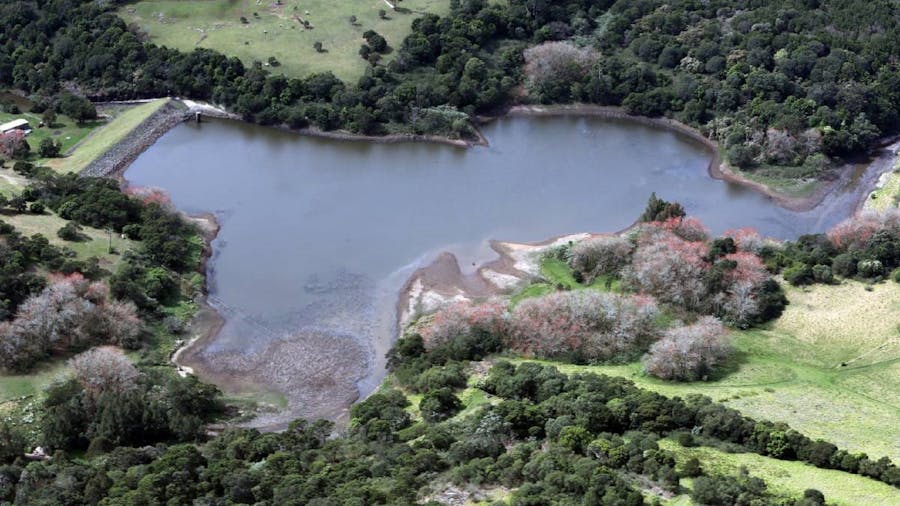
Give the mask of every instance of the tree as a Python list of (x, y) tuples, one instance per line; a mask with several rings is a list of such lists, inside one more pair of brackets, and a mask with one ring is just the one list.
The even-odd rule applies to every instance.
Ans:
[(44, 158), (54, 158), (59, 156), (61, 148), (61, 144), (58, 142), (48, 137), (41, 140), (39, 147), (39, 155)]
[(135, 388), (140, 374), (136, 367), (120, 351), (107, 347), (99, 347), (77, 355), (69, 360), (68, 364), (74, 377), (91, 398), (96, 399), (103, 394), (113, 392), (121, 392)]
[(568, 252), (568, 265), (581, 276), (583, 283), (589, 284), (597, 277), (603, 275), (617, 276), (622, 268), (629, 263), (631, 253), (634, 246), (624, 238), (617, 236), (600, 236), (577, 242)]
[(450, 388), (440, 388), (430, 391), (425, 394), (419, 404), (419, 409), (422, 416), (425, 421), (431, 423), (439, 422), (451, 417), (461, 409), (462, 403)]
[(26, 158), (30, 152), (30, 147), (26, 139), (25, 133), (19, 130), (14, 130), (0, 135), (0, 153), (12, 159), (21, 160)]
[(669, 202), (659, 198), (654, 191), (648, 200), (647, 206), (638, 220), (642, 222), (664, 222), (671, 218), (680, 218), (685, 216), (686, 212), (681, 204), (676, 202)]
[(48, 107), (44, 112), (42, 116), (42, 120), (47, 128), (53, 128), (55, 124), (57, 119), (57, 115), (55, 109), (52, 107)]
[(314, 42), (313, 46), (316, 51), (320, 53), (324, 51), (323, 45), (321, 41), (318, 41)]
[(58, 107), (61, 112), (75, 120), (79, 125), (88, 120), (97, 119), (97, 112), (95, 107), (90, 101), (85, 98), (77, 96), (71, 93), (64, 93), (59, 100)]
[(82, 227), (76, 223), (72, 221), (68, 222), (62, 227), (57, 231), (57, 236), (67, 241), (76, 241), (82, 238), (80, 231), (81, 231)]
[(704, 378), (715, 370), (717, 366), (730, 356), (731, 350), (725, 329), (719, 320), (708, 316), (702, 318), (693, 325), (672, 329), (666, 332), (661, 340), (653, 344), (644, 359), (644, 368), (647, 373), (663, 379), (683, 381), (694, 381)]

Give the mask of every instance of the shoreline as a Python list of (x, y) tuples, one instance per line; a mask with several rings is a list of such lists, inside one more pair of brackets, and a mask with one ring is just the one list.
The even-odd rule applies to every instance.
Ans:
[[(456, 258), (450, 253), (440, 254), (435, 261), (416, 270), (403, 284), (396, 297), (393, 307), (396, 326), (391, 343), (414, 317), (413, 305), (424, 303), (439, 304), (455, 298), (486, 298), (509, 291), (539, 276), (539, 266), (528, 258), (537, 256), (541, 251), (563, 241), (603, 234), (577, 234), (553, 238), (537, 243), (518, 243), (491, 241), (490, 247), (498, 257), (485, 262), (472, 273), (463, 273)], [(844, 185), (849, 177), (843, 177), (827, 185), (827, 189), (812, 198), (792, 199), (779, 195), (765, 186), (732, 173), (720, 161), (718, 146), (697, 130), (671, 119), (630, 116), (621, 109), (586, 105), (545, 107), (517, 106), (498, 116), (479, 121), (479, 126), (505, 117), (528, 116), (591, 116), (635, 122), (672, 131), (704, 146), (712, 155), (708, 170), (710, 177), (748, 186), (769, 196), (780, 206), (793, 210), (816, 208), (836, 187)], [(205, 278), (204, 292), (197, 298), (199, 308), (191, 323), (193, 337), (172, 353), (171, 360), (180, 374), (195, 374), (210, 379), (230, 390), (257, 391), (277, 392), (273, 384), (263, 384), (253, 376), (229, 367), (213, 372), (208, 361), (201, 356), (206, 346), (220, 333), (227, 321), (209, 300), (206, 291), (212, 281), (206, 265), (213, 253), (212, 243), (218, 231), (216, 216), (206, 215), (203, 219), (214, 224), (212, 234), (204, 234), (204, 257), (198, 269)], [(190, 120), (197, 115), (240, 121), (234, 115), (210, 105), (175, 99), (171, 105), (177, 105), (177, 115), (169, 111), (149, 127), (153, 135), (140, 137), (140, 142), (135, 142), (135, 132), (142, 131), (153, 116), (127, 136), (119, 145), (132, 142), (131, 148), (122, 150), (127, 155), (114, 164), (107, 175), (115, 175), (125, 185), (124, 172), (135, 158), (169, 130), (181, 122)], [(299, 130), (271, 127), (300, 134), (346, 141), (391, 143), (402, 142), (440, 142), (458, 147), (470, 147), (476, 144), (431, 136), (398, 135), (382, 137), (362, 136), (341, 132), (323, 132), (312, 129)], [(268, 424), (261, 417), (258, 427), (265, 430), (281, 430), (285, 425), (281, 422)], [(378, 372), (369, 371), (354, 381), (357, 386)], [(343, 419), (350, 403), (341, 412), (335, 411), (332, 417)], [(479, 129), (478, 134), (484, 145), (489, 144)], [(379, 357), (368, 356), (368, 363)], [(359, 393), (350, 404), (362, 397)]]
[[(779, 206), (791, 211), (800, 212), (809, 211), (819, 206), (829, 195), (848, 182), (850, 170), (855, 164), (844, 164), (841, 176), (830, 181), (820, 180), (811, 196), (799, 197), (787, 195), (763, 183), (758, 182), (738, 173), (722, 158), (718, 144), (704, 135), (700, 130), (673, 119), (665, 117), (650, 117), (630, 115), (621, 107), (586, 104), (570, 104), (566, 105), (517, 105), (509, 108), (499, 115), (483, 117), (482, 125), (507, 117), (549, 117), (580, 116), (629, 121), (669, 131), (700, 144), (712, 154), (707, 173), (714, 179), (747, 187), (760, 193), (773, 200)], [(878, 145), (879, 149), (884, 145), (885, 140), (880, 140)]]

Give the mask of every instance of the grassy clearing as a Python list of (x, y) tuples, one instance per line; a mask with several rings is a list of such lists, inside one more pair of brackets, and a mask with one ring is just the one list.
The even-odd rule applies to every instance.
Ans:
[(788, 177), (781, 177), (765, 174), (765, 168), (761, 168), (753, 171), (744, 171), (731, 166), (730, 168), (733, 172), (754, 182), (760, 183), (773, 190), (788, 197), (797, 198), (803, 198), (811, 196), (819, 186), (820, 181), (813, 179), (800, 179)]
[(593, 289), (603, 291), (620, 291), (620, 283), (618, 279), (605, 276), (598, 277), (592, 281), (590, 285), (584, 285), (576, 281), (567, 263), (561, 260), (550, 258), (546, 258), (541, 261), (540, 275), (547, 281), (532, 283), (511, 297), (509, 304), (513, 307), (523, 300), (528, 298), (537, 297), (554, 292), (560, 287), (567, 290)]
[(0, 124), (17, 119), (27, 119), (33, 131), (26, 138), (31, 150), (31, 159), (35, 160), (39, 159), (38, 152), (41, 141), (47, 137), (59, 142), (63, 153), (72, 148), (92, 131), (104, 122), (98, 120), (86, 122), (80, 125), (70, 118), (64, 115), (58, 115), (53, 127), (38, 127), (41, 121), (41, 115), (29, 112), (23, 112), (19, 114), (11, 114), (0, 111)]
[[(328, 71), (345, 80), (355, 80), (363, 74), (368, 64), (358, 54), (364, 31), (372, 29), (384, 36), (392, 48), (398, 47), (410, 30), (412, 20), (422, 13), (446, 14), (449, 10), (449, 0), (403, 0), (399, 12), (392, 11), (384, 0), (366, 0), (362, 2), (336, 2), (332, 0), (285, 0), (279, 5), (272, 1), (258, 2), (254, 0), (147, 0), (124, 6), (118, 13), (128, 24), (134, 24), (150, 36), (154, 43), (187, 51), (197, 48), (210, 48), (230, 56), (238, 56), (246, 65), (258, 60), (266, 64), (270, 57), (276, 58), (280, 65), (269, 69), (293, 77)], [(322, 42), (325, 52), (319, 53), (312, 46), (317, 41)], [(312, 29), (305, 29), (299, 20), (309, 21)], [(386, 19), (379, 18), (379, 10), (387, 11)], [(349, 20), (352, 14), (358, 21), (352, 26)], [(388, 54), (384, 60), (390, 60), (394, 55)]]
[(5, 406), (24, 397), (35, 396), (56, 379), (64, 375), (68, 369), (65, 360), (61, 359), (42, 363), (28, 374), (0, 375), (0, 406)]
[(883, 210), (900, 207), (900, 157), (896, 163), (894, 171), (883, 176), (883, 185), (872, 193), (865, 203), (865, 208), (870, 209)]
[(110, 121), (79, 143), (71, 154), (63, 158), (47, 160), (44, 164), (60, 172), (78, 172), (105, 153), (122, 140), (146, 119), (167, 103), (169, 99), (159, 99), (154, 101), (128, 108), (119, 113)]
[(670, 396), (702, 394), (733, 407), (754, 418), (785, 422), (813, 438), (823, 438), (851, 451), (865, 452), (874, 457), (887, 456), (894, 460), (900, 459), (900, 438), (893, 437), (891, 431), (900, 417), (900, 345), (900, 284), (883, 282), (868, 291), (863, 283), (846, 282), (839, 286), (817, 286), (804, 290), (789, 288), (786, 292), (791, 303), (783, 316), (767, 328), (735, 333), (734, 344), (738, 352), (721, 377), (706, 382), (672, 383), (645, 376), (639, 362), (622, 365), (585, 366), (554, 364), (564, 373), (593, 372), (629, 378), (639, 386)]
[(773, 493), (798, 498), (807, 488), (814, 488), (823, 492), (830, 505), (887, 504), (897, 504), (897, 490), (889, 485), (864, 477), (833, 470), (820, 469), (800, 462), (784, 461), (749, 453), (729, 454), (714, 448), (704, 447), (685, 448), (668, 439), (659, 442), (661, 448), (674, 452), (679, 465), (695, 456), (706, 471), (713, 471), (718, 474), (736, 474), (741, 466), (746, 467), (752, 475), (763, 479)]
[(121, 260), (122, 254), (134, 248), (136, 243), (128, 239), (121, 238), (118, 234), (112, 233), (112, 242), (115, 253), (108, 253), (109, 237), (106, 231), (89, 227), (83, 227), (81, 231), (84, 240), (78, 241), (66, 241), (58, 237), (57, 231), (69, 222), (48, 210), (43, 214), (22, 213), (12, 214), (0, 213), (0, 219), (12, 225), (22, 234), (28, 236), (35, 234), (41, 234), (48, 239), (50, 243), (60, 247), (66, 247), (72, 250), (81, 258), (97, 257), (100, 261), (101, 268), (111, 269)]

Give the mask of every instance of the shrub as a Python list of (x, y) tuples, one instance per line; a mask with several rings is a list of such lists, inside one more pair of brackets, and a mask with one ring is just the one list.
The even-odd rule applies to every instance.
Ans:
[(33, 213), (34, 214), (43, 214), (45, 211), (45, 207), (43, 203), (39, 202), (32, 202), (29, 206), (29, 211)]
[(882, 275), (884, 271), (882, 262), (878, 260), (866, 259), (868, 260), (861, 260), (857, 265), (857, 271), (859, 275), (865, 278), (874, 278)]
[(602, 275), (617, 275), (622, 268), (628, 264), (633, 247), (631, 243), (625, 239), (617, 236), (601, 236), (584, 240), (573, 245), (568, 251), (568, 264), (575, 272), (579, 273), (586, 284), (590, 284), (593, 279)]
[(62, 239), (68, 241), (78, 241), (81, 237), (81, 233), (80, 235), (81, 227), (77, 223), (73, 222), (69, 222), (57, 231), (57, 235)]
[(653, 344), (644, 359), (644, 369), (649, 374), (664, 379), (682, 381), (694, 381), (705, 377), (730, 355), (731, 349), (727, 337), (727, 333), (721, 322), (712, 317), (704, 317), (692, 325), (673, 329), (666, 332), (661, 340)]
[(833, 273), (843, 277), (850, 278), (856, 275), (858, 261), (852, 253), (842, 253), (833, 258), (832, 265), (832, 269)]
[(807, 264), (801, 263), (795, 263), (795, 264), (787, 268), (783, 272), (783, 276), (791, 285), (798, 286), (811, 284), (814, 280), (814, 275), (812, 269), (812, 267)]
[(425, 394), (419, 404), (419, 409), (423, 419), (427, 422), (432, 423), (443, 421), (455, 415), (462, 408), (462, 403), (450, 388), (440, 388), (435, 390), (430, 391)]
[(55, 141), (50, 138), (45, 138), (40, 142), (39, 149), (39, 156), (46, 158), (51, 158), (58, 157), (60, 153), (61, 147), (60, 143)]
[(826, 265), (819, 264), (814, 266), (812, 270), (813, 277), (816, 282), (821, 283), (829, 284), (833, 282), (834, 278), (832, 268)]

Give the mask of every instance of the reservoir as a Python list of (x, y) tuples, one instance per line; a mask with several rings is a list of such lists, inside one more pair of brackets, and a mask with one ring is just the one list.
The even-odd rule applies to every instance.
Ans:
[(230, 121), (180, 124), (139, 157), (124, 175), (131, 185), (165, 188), (177, 208), (189, 213), (214, 213), (221, 226), (208, 267), (209, 302), (226, 320), (216, 337), (195, 347), (185, 360), (201, 376), (229, 390), (259, 390), (280, 395), (287, 409), (259, 418), (259, 427), (277, 427), (298, 416), (339, 418), (359, 393), (368, 394), (384, 375), (378, 359), (393, 339), (397, 291), (413, 270), (445, 250), (454, 253), (464, 269), (493, 257), (487, 240), (531, 242), (577, 232), (612, 232), (630, 226), (643, 209), (651, 192), (683, 204), (689, 214), (700, 218), (715, 234), (736, 227), (754, 227), (764, 234), (783, 239), (824, 230), (852, 212), (857, 197), (849, 194), (826, 200), (826, 204), (804, 213), (788, 211), (758, 192), (709, 177), (710, 153), (702, 146), (673, 132), (627, 121), (578, 117), (517, 117), (498, 120), (482, 130), (491, 146), (467, 149), (431, 143), (378, 143), (329, 140)]

